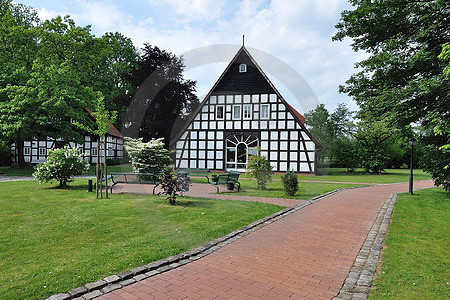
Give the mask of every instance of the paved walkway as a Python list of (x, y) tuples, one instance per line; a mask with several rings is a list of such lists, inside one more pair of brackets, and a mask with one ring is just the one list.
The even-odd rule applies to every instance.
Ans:
[[(148, 278), (105, 295), (98, 299), (258, 299), (330, 299), (337, 295), (379, 211), (389, 194), (407, 191), (408, 183), (381, 185), (343, 191), (304, 208), (241, 238), (200, 259), (167, 272)], [(433, 187), (432, 181), (422, 181), (414, 183), (417, 189)]]
[[(35, 180), (34, 177), (30, 176), (8, 176), (0, 175), (0, 182), (5, 182), (24, 181), (33, 181)], [(95, 175), (83, 175), (79, 176), (75, 176), (76, 179), (91, 178), (95, 178)]]

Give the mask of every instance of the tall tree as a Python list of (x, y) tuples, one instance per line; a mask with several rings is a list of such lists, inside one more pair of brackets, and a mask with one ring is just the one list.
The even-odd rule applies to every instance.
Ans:
[[(443, 71), (447, 64), (445, 61), (438, 59), (442, 45), (450, 40), (450, 31), (448, 27), (450, 20), (450, 2), (441, 0), (428, 1), (402, 0), (350, 0), (355, 9), (342, 12), (340, 21), (336, 26), (337, 32), (333, 39), (340, 41), (347, 37), (353, 39), (352, 48), (356, 51), (364, 51), (370, 54), (368, 58), (356, 64), (360, 71), (349, 78), (345, 85), (340, 87), (340, 91), (347, 93), (359, 104), (363, 116), (371, 118), (392, 114), (390, 126), (405, 126), (418, 121), (424, 126), (426, 135), (422, 141), (429, 147), (441, 152), (442, 159), (448, 162), (450, 157), (444, 153), (441, 147), (449, 141), (448, 131), (432, 132), (437, 120), (450, 120), (449, 80), (444, 76)], [(435, 180), (443, 170), (434, 170), (438, 173), (432, 173)], [(429, 161), (425, 164), (432, 168), (434, 161)]]
[(366, 172), (371, 172), (377, 174), (381, 173), (384, 169), (389, 158), (385, 150), (385, 144), (387, 140), (395, 134), (396, 130), (392, 130), (386, 121), (372, 120), (363, 120), (357, 123), (355, 130), (352, 134), (362, 146), (363, 151), (361, 163)]
[[(178, 57), (173, 54), (161, 49), (156, 46), (145, 44), (138, 66), (127, 78), (134, 90), (138, 89), (144, 82), (147, 78), (151, 78), (151, 85), (148, 93), (156, 96), (151, 101), (146, 113), (140, 129), (140, 136), (144, 141), (148, 141), (154, 138), (164, 138), (164, 142), (168, 144), (172, 130), (174, 126), (182, 126), (175, 122), (179, 115), (186, 116), (190, 115), (198, 103), (198, 99), (195, 93), (195, 81), (183, 79), (184, 66), (182, 58)], [(131, 97), (123, 102), (131, 101)]]
[[(92, 71), (92, 75), (88, 78), (87, 84), (93, 87), (94, 90), (101, 91), (106, 103), (106, 109), (117, 111), (119, 116), (123, 114), (127, 108), (128, 103), (123, 101), (126, 97), (132, 93), (133, 89), (130, 83), (126, 80), (126, 76), (133, 70), (137, 68), (137, 64), (139, 60), (139, 55), (138, 51), (134, 46), (131, 40), (120, 33), (116, 32), (108, 32), (98, 39), (100, 50), (98, 56), (95, 57), (96, 62)], [(116, 124), (120, 124), (121, 119), (116, 119)]]
[(313, 136), (317, 138), (322, 145), (322, 150), (318, 152), (317, 156), (318, 160), (322, 163), (331, 159), (331, 146), (333, 138), (333, 130), (332, 125), (330, 122), (330, 113), (326, 108), (324, 104), (319, 104), (315, 109), (305, 114), (306, 124), (310, 131)]
[[(48, 136), (55, 138), (62, 138), (68, 141), (81, 141), (81, 135), (72, 122), (84, 122), (89, 121), (84, 110), (90, 107), (100, 95), (81, 82), (84, 74), (80, 73), (84, 59), (88, 58), (87, 50), (81, 51), (89, 47), (91, 39), (88, 29), (76, 27), (70, 19), (57, 18), (37, 25), (7, 23), (6, 27), (12, 32), (18, 32), (17, 36), (13, 34), (7, 36), (5, 47), (18, 46), (17, 42), (24, 34), (29, 36), (34, 43), (29, 45), (24, 42), (18, 47), (26, 49), (18, 52), (18, 58), (9, 63), (7, 59), (2, 59), (2, 66), (8, 67), (11, 72), (17, 76), (4, 77), (4, 82), (0, 88), (0, 117), (1, 139), (10, 142), (15, 142), (18, 150), (19, 163), (23, 166), (23, 141)], [(11, 9), (5, 13), (4, 17), (8, 20), (14, 10), (15, 4), (11, 4)]]
[(138, 54), (131, 41), (119, 33), (108, 33), (97, 39), (91, 32), (89, 26), (83, 27), (77, 26), (69, 16), (54, 18), (41, 23), (35, 11), (31, 8), (5, 0), (0, 1), (0, 139), (5, 143), (17, 143), (19, 162), (23, 166), (23, 141), (49, 136), (55, 138), (61, 138), (67, 141), (82, 141), (81, 133), (72, 122), (91, 122), (86, 113), (86, 108), (93, 108), (99, 98), (105, 98), (107, 110), (124, 110), (120, 101), (120, 97), (131, 93), (131, 88), (124, 77), (136, 66)]
[(353, 125), (353, 120), (355, 113), (349, 109), (345, 103), (338, 103), (336, 108), (330, 115), (329, 121), (332, 128), (334, 138), (348, 136), (350, 132)]

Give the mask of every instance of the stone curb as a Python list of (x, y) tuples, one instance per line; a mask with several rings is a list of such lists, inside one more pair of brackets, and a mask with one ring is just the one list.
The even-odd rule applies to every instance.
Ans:
[(380, 210), (374, 223), (368, 235), (357, 256), (347, 277), (337, 296), (332, 299), (335, 300), (363, 300), (368, 298), (369, 293), (372, 281), (374, 277), (383, 246), (383, 243), (392, 214), (393, 209), (397, 196), (392, 194), (389, 196)]
[(312, 198), (296, 206), (284, 209), (269, 216), (256, 221), (248, 225), (187, 252), (182, 253), (129, 270), (116, 274), (94, 282), (88, 283), (80, 287), (71, 290), (65, 293), (56, 294), (49, 297), (48, 300), (91, 299), (98, 297), (125, 286), (176, 268), (201, 258), (205, 256), (262, 227), (272, 223), (318, 201), (338, 193), (344, 190), (363, 188), (368, 186), (359, 186), (355, 187), (345, 188), (335, 190)]

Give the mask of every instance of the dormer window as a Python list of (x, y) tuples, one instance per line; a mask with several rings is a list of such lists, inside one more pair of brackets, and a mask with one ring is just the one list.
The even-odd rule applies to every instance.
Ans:
[(247, 65), (245, 64), (240, 64), (239, 67), (239, 72), (246, 72), (247, 70)]

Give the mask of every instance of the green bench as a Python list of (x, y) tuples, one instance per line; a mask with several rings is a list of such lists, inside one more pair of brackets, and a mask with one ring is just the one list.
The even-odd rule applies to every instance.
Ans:
[(211, 178), (210, 179), (207, 175), (208, 183), (216, 187), (217, 191), (218, 194), (219, 192), (219, 186), (220, 184), (224, 185), (233, 184), (235, 188), (237, 185), (237, 190), (239, 193), (240, 189), (240, 183), (238, 180), (241, 173), (238, 171), (230, 171), (226, 174), (224, 174), (216, 175)]
[(155, 196), (155, 188), (159, 185), (162, 173), (161, 172), (145, 173), (133, 173), (110, 173), (112, 183), (110, 190), (112, 195), (114, 185), (119, 183), (132, 184), (153, 184), (155, 185), (152, 192)]
[(179, 168), (181, 169), (177, 169), (178, 173), (182, 173), (184, 172), (188, 173), (191, 177), (203, 177), (203, 176), (208, 178), (207, 174), (211, 173), (209, 169), (204, 169), (198, 168), (194, 169), (184, 168)]

